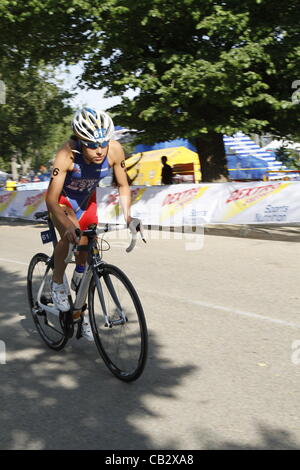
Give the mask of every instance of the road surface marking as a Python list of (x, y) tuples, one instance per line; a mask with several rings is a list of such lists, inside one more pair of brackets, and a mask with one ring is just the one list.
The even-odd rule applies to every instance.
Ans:
[(24, 265), (28, 266), (29, 264), (30, 263), (22, 262), (18, 261), (4, 258), (0, 258), (0, 261), (13, 263), (17, 264)]
[(269, 322), (275, 324), (300, 329), (300, 322), (299, 324), (269, 317), (251, 312), (244, 311), (230, 307), (226, 307), (218, 305), (204, 301), (197, 300), (193, 300), (181, 297), (176, 297), (171, 295), (165, 294), (158, 292), (153, 292), (146, 290), (138, 289), (153, 296), (157, 296), (157, 295), (172, 299), (173, 301), (177, 301), (190, 304), (204, 307), (216, 310), (230, 313), (251, 318)]
[[(300, 324), (284, 321), (286, 320), (276, 319), (262, 315), (251, 312), (244, 311), (237, 309), (222, 306), (203, 301), (197, 300), (192, 300), (181, 297), (176, 297), (169, 295), (151, 291), (139, 289), (148, 294), (153, 296), (157, 296), (157, 295), (172, 299), (174, 301), (178, 301), (188, 303), (194, 305), (201, 306), (212, 309), (247, 317), (269, 322), (275, 324), (300, 329)], [(8, 262), (28, 266), (28, 263), (18, 261), (4, 258), (0, 258), (0, 261)]]

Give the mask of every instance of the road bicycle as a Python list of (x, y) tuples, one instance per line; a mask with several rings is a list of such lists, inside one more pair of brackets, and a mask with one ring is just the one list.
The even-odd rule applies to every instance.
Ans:
[[(54, 257), (39, 252), (33, 256), (29, 265), (27, 277), (27, 290), (30, 309), (37, 330), (44, 342), (52, 349), (58, 351), (65, 347), (68, 341), (75, 334), (76, 338), (80, 340), (84, 312), (88, 310), (92, 332), (96, 346), (104, 362), (111, 372), (119, 379), (126, 382), (136, 380), (142, 373), (146, 364), (148, 345), (147, 327), (142, 305), (134, 287), (126, 275), (117, 267), (111, 264), (107, 264), (103, 259), (104, 243), (110, 244), (102, 237), (106, 233), (119, 227), (106, 225), (102, 227), (92, 226), (80, 233), (88, 238), (88, 245), (71, 245), (65, 263), (76, 262), (72, 261), (74, 251), (87, 251), (87, 260), (84, 273), (73, 300), (66, 273), (64, 277), (64, 283), (67, 288), (71, 309), (67, 312), (62, 312), (56, 309), (53, 303), (51, 293), (51, 283), (54, 264)], [(56, 231), (47, 211), (35, 213), (35, 218), (48, 223), (49, 230), (43, 231), (41, 236), (43, 243), (52, 242), (54, 248), (57, 243)], [(130, 244), (126, 251), (130, 251), (135, 247), (137, 232), (132, 231)], [(102, 234), (100, 245), (97, 235)]]

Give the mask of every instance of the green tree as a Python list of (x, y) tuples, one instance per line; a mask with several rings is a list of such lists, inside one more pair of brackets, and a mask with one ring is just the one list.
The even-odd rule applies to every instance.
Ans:
[(300, 154), (296, 150), (290, 149), (284, 146), (281, 146), (275, 153), (277, 158), (285, 165), (290, 169), (293, 169), (300, 170)]
[(73, 116), (73, 113), (63, 118), (59, 123), (53, 124), (50, 128), (50, 134), (48, 139), (47, 139), (39, 146), (38, 159), (35, 163), (35, 168), (37, 171), (40, 165), (44, 165), (48, 167), (52, 166), (53, 160), (57, 151), (61, 146), (70, 136), (72, 132), (70, 124)]
[[(146, 143), (178, 137), (186, 137), (193, 141), (198, 150), (204, 181), (211, 181), (228, 176), (222, 136), (239, 130), (249, 133), (261, 134), (265, 132), (281, 136), (294, 135), (299, 127), (300, 106), (292, 102), (292, 83), (300, 78), (299, 11), (298, 0), (259, 0), (107, 0), (91, 3), (87, 0), (32, 0), (26, 2), (3, 0), (0, 5), (0, 50), (6, 58), (22, 67), (42, 59), (56, 63), (77, 61), (80, 57), (85, 63), (84, 83), (95, 88), (107, 88), (107, 96), (119, 95), (123, 97), (121, 105), (114, 107), (112, 111), (122, 124), (144, 132), (139, 139)], [(137, 90), (137, 96), (132, 100), (126, 99), (125, 94), (129, 89)]]
[(2, 64), (0, 69), (2, 73), (1, 77), (6, 85), (6, 103), (0, 106), (0, 155), (5, 162), (12, 162), (22, 164), (22, 173), (26, 173), (32, 166), (36, 171), (40, 165), (51, 158), (53, 153), (59, 144), (58, 140), (66, 130), (66, 124), (65, 119), (70, 116), (72, 109), (68, 103), (71, 94), (63, 90), (55, 83), (52, 71), (44, 67), (29, 66), (20, 71), (12, 70), (10, 66)]
[[(233, 134), (236, 130), (260, 134), (266, 131), (280, 135), (290, 134), (299, 124), (299, 107), (291, 102), (292, 82), (300, 75), (299, 20), (299, 10), (297, 1), (284, 2), (265, 0), (234, 1), (188, 0), (111, 0), (98, 6), (98, 14), (102, 20), (93, 25), (92, 37), (99, 37), (98, 48), (86, 55), (83, 79), (88, 85), (96, 87), (107, 86), (107, 96), (122, 95), (122, 103), (111, 110), (125, 126), (145, 131), (139, 139), (147, 143), (184, 136), (194, 142), (199, 154), (204, 181), (214, 181), (227, 174), (222, 134)], [(132, 101), (123, 95), (128, 89), (136, 89), (137, 95)]]
[(58, 65), (66, 61), (73, 62), (81, 59), (83, 49), (86, 44), (92, 45), (93, 38), (89, 35), (94, 18), (89, 17), (90, 2), (86, 0), (28, 0), (24, 1), (12, 0), (0, 0), (0, 57), (9, 62), (10, 66), (18, 70), (29, 64), (36, 64), (43, 60), (47, 63)]

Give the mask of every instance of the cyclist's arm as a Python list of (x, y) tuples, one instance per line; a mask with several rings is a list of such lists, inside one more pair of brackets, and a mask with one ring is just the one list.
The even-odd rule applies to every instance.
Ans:
[(120, 197), (120, 201), (126, 223), (128, 224), (131, 222), (132, 218), (130, 214), (131, 204), (131, 191), (129, 186), (128, 181), (125, 163), (125, 155), (122, 146), (116, 141), (112, 141), (113, 153), (113, 167), (119, 191)]
[(58, 201), (62, 191), (67, 172), (67, 171), (71, 169), (73, 164), (73, 158), (71, 150), (69, 145), (67, 142), (57, 153), (54, 161), (53, 168), (49, 185), (47, 192), (46, 199), (46, 204), (49, 211), (62, 226), (67, 230), (74, 228), (76, 228), (70, 219), (66, 215), (64, 209), (60, 206)]

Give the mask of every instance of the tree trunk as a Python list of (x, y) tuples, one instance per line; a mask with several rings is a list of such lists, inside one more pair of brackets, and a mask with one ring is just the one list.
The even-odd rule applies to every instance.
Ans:
[(27, 175), (30, 169), (31, 165), (32, 158), (30, 157), (25, 160), (21, 159), (20, 158), (21, 166), (21, 173), (23, 176)]
[(209, 133), (201, 135), (194, 139), (194, 144), (196, 147), (200, 162), (202, 179), (202, 182), (221, 182), (228, 181), (228, 174), (227, 163), (223, 139), (223, 135), (215, 132), (209, 132)]
[(41, 162), (41, 158), (39, 150), (36, 149), (34, 152), (35, 158), (34, 169), (35, 171), (39, 171), (40, 170)]
[(11, 158), (11, 168), (12, 178), (14, 181), (18, 181), (19, 177), (18, 172), (17, 155), (13, 155)]

